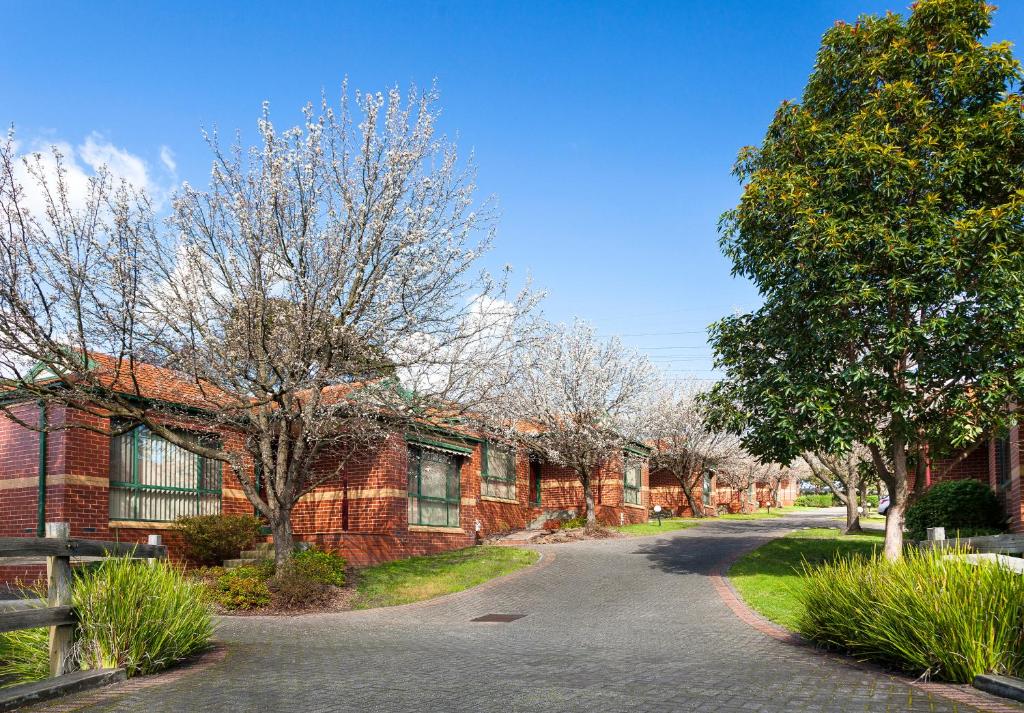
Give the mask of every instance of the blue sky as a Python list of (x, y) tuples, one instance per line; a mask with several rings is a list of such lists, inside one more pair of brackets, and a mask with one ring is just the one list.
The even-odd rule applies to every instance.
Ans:
[[(729, 169), (740, 146), (759, 142), (778, 102), (799, 96), (811, 68), (821, 34), (838, 19), (853, 20), (858, 14), (905, 10), (909, 0), (682, 0), (675, 2), (430, 2), (310, 3), (0, 2), (6, 27), (0, 67), (0, 122), (15, 124), (21, 141), (108, 144), (143, 160), (152, 180), (204, 182), (209, 160), (199, 127), (252, 130), (265, 98), (279, 126), (299, 120), (299, 107), (324, 89), (335, 96), (345, 75), (354, 89), (371, 90), (437, 81), (444, 109), (443, 128), (477, 156), (480, 195), (497, 197), (501, 217), (491, 265), (510, 264), (550, 292), (544, 312), (557, 321), (579, 316), (651, 354), (674, 377), (712, 377), (704, 328), (721, 314), (756, 305), (756, 293), (732, 277), (717, 247), (716, 220), (740, 195)], [(1024, 41), (1024, 1), (1004, 0), (990, 38)]]

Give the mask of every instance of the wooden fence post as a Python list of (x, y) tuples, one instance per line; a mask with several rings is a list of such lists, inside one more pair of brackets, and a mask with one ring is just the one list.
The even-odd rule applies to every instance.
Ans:
[[(158, 546), (162, 545), (162, 536), (158, 534), (152, 534), (147, 536), (147, 544), (151, 545)], [(147, 563), (152, 566), (157, 563), (157, 558), (148, 558)]]
[[(48, 607), (63, 606), (72, 606), (72, 576), (69, 556), (48, 556), (47, 561)], [(49, 653), (50, 675), (55, 677), (69, 672), (73, 669), (70, 657), (75, 625), (50, 626), (49, 641)], [(70, 523), (46, 523), (45, 530), (47, 538), (59, 539), (66, 541), (70, 538)]]

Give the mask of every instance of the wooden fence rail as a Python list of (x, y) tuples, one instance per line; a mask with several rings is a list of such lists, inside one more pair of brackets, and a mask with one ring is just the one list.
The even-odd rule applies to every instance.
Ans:
[[(77, 616), (73, 606), (72, 588), (73, 584), (71, 557), (90, 557), (129, 556), (135, 558), (154, 560), (166, 557), (166, 548), (161, 544), (159, 535), (150, 535), (148, 544), (120, 543), (70, 538), (70, 527), (68, 523), (46, 523), (46, 538), (0, 538), (0, 566), (4, 558), (46, 557), (47, 575), (47, 593), (46, 606), (18, 606), (6, 610), (0, 601), (0, 632), (49, 626), (49, 661), (52, 686), (47, 687), (28, 683), (25, 688), (30, 689), (35, 700), (45, 700), (47, 690), (66, 690), (69, 684), (78, 685), (81, 675), (73, 673), (75, 665), (72, 655)], [(105, 681), (112, 680), (109, 671), (99, 671), (94, 678)], [(5, 694), (16, 695), (18, 687), (3, 690)], [(0, 700), (0, 710), (7, 710), (4, 700)]]

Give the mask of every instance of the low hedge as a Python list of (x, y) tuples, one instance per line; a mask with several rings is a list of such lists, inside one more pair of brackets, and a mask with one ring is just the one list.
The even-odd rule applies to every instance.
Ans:
[(830, 494), (823, 494), (819, 495), (813, 494), (805, 494), (797, 497), (794, 502), (794, 506), (805, 507), (822, 508), (831, 507), (833, 504), (833, 496)]
[(1024, 577), (989, 561), (971, 565), (966, 559), (948, 557), (962, 552), (912, 549), (899, 561), (891, 562), (881, 558), (849, 557), (815, 567), (804, 566), (804, 587), (799, 595), (803, 609), (798, 628), (803, 636), (825, 646), (842, 649), (860, 658), (896, 667), (917, 676), (969, 684), (976, 675), (988, 673), (1013, 676), (1024, 676)]
[(905, 520), (909, 540), (923, 540), (926, 536), (926, 529), (932, 527), (945, 527), (949, 537), (959, 530), (962, 537), (983, 532), (989, 534), (1000, 531), (1005, 525), (1005, 516), (997, 498), (988, 486), (976, 480), (957, 480), (937, 483), (924, 493), (918, 501), (907, 509)]

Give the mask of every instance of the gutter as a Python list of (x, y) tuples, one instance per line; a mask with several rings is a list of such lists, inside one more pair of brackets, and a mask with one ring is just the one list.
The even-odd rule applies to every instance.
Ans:
[(47, 423), (46, 402), (41, 400), (39, 404), (39, 451), (38, 484), (37, 526), (36, 531), (37, 537), (45, 537), (46, 504), (47, 456)]

